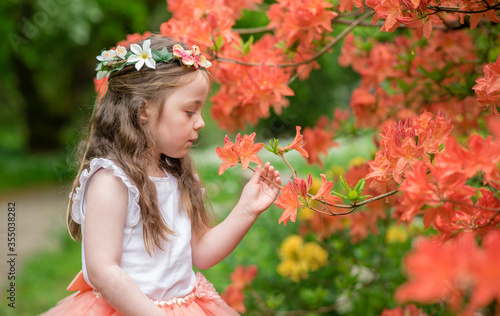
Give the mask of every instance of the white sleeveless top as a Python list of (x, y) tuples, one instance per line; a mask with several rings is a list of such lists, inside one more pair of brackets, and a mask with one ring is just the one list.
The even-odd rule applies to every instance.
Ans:
[(174, 231), (175, 235), (168, 235), (169, 241), (165, 243), (163, 251), (158, 249), (150, 256), (145, 249), (143, 237), (143, 223), (140, 215), (139, 200), (139, 192), (122, 170), (112, 160), (101, 158), (96, 158), (91, 161), (89, 169), (83, 171), (80, 177), (80, 185), (73, 196), (72, 217), (75, 222), (81, 225), (82, 231), (82, 268), (84, 277), (88, 284), (95, 288), (89, 281), (85, 261), (85, 255), (84, 248), (85, 236), (83, 235), (85, 219), (85, 197), (88, 185), (96, 171), (102, 168), (112, 170), (114, 175), (121, 179), (128, 189), (128, 200), (127, 213), (123, 236), (123, 249), (120, 266), (149, 298), (156, 300), (166, 300), (176, 297), (182, 297), (188, 294), (193, 290), (196, 278), (192, 268), (191, 237), (191, 223), (187, 213), (179, 211), (179, 192), (177, 179), (171, 175), (161, 178), (149, 177), (155, 183), (158, 196), (158, 201), (162, 216), (167, 226)]

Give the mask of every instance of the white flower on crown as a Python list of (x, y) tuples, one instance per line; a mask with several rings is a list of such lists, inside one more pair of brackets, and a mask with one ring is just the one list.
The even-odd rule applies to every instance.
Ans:
[(111, 50), (107, 51), (103, 51), (100, 56), (97, 56), (96, 59), (102, 62), (105, 61), (109, 61), (113, 60), (113, 59), (117, 54), (115, 50)]
[(102, 70), (102, 63), (99, 63), (97, 67), (96, 66), (96, 71), (98, 71), (97, 76), (96, 76), (98, 81), (99, 80), (105, 77), (109, 76), (110, 72), (105, 70)]
[(117, 46), (116, 50), (116, 54), (119, 58), (124, 59), (125, 59), (125, 54), (126, 56), (127, 51), (125, 47), (118, 45), (120, 46)]
[(135, 69), (139, 70), (145, 65), (150, 68), (155, 69), (157, 63), (153, 60), (150, 45), (150, 39), (143, 41), (143, 45), (142, 49), (138, 44), (131, 44), (130, 49), (133, 53), (127, 60), (126, 62), (135, 63)]

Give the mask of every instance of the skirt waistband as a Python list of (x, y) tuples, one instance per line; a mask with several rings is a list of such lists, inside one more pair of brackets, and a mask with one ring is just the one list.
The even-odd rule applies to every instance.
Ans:
[[(160, 307), (170, 306), (177, 305), (181, 306), (183, 305), (187, 305), (196, 299), (196, 295), (194, 291), (183, 297), (176, 297), (165, 301), (161, 300), (156, 300), (150, 299), (153, 303)], [(96, 298), (100, 298), (103, 296), (98, 292), (94, 288), (93, 293)]]

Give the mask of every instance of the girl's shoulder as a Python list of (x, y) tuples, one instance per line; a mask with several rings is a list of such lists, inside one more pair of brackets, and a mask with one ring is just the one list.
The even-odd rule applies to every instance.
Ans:
[[(128, 199), (127, 226), (134, 226), (140, 221), (139, 191), (127, 176), (123, 170), (110, 159), (104, 158), (94, 158), (87, 169), (83, 170), (79, 179), (79, 187), (76, 188), (75, 192), (71, 197), (73, 201), (72, 210), (72, 215), (73, 219), (76, 223), (83, 224), (85, 213), (85, 199), (91, 182), (94, 189), (101, 190), (112, 198), (120, 198), (120, 196)], [(128, 194), (120, 194), (120, 192)]]

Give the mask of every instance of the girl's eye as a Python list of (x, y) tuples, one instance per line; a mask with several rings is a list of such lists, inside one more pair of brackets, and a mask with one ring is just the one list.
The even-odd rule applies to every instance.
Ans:
[(192, 116), (196, 114), (196, 112), (194, 111), (187, 111), (186, 114), (187, 112), (188, 116)]

